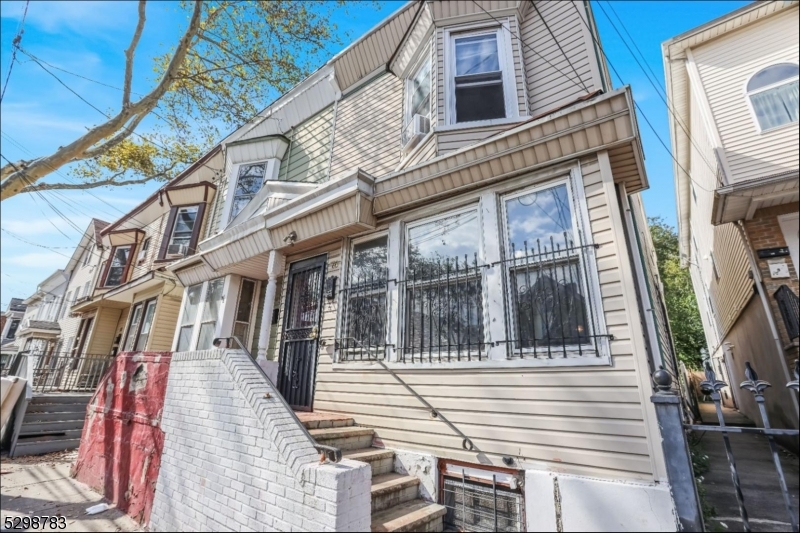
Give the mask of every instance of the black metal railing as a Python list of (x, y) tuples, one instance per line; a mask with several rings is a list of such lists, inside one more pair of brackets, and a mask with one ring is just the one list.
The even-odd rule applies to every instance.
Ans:
[(371, 272), (369, 277), (362, 275), (340, 291), (342, 307), (341, 337), (335, 341), (339, 359), (343, 361), (356, 361), (385, 359), (387, 352), (387, 318), (388, 314), (387, 301), (390, 282), (387, 271), (384, 269)]
[(445, 476), (442, 491), (442, 503), (447, 511), (443, 519), (447, 531), (506, 532), (517, 532), (526, 530), (523, 523), (523, 499), (520, 491), (497, 483), (497, 475), (492, 475), (491, 484), (484, 480), (471, 479), (463, 469), (460, 478)]
[(594, 294), (589, 289), (589, 269), (593, 267), (595, 245), (577, 244), (564, 232), (562, 242), (556, 242), (552, 235), (546, 243), (538, 240), (531, 247), (526, 240), (520, 250), (512, 245), (511, 256), (502, 261), (504, 276), (506, 280), (506, 341), (510, 357), (544, 357), (548, 358), (591, 355), (600, 356), (599, 339), (610, 336), (599, 329), (599, 323), (595, 316)]
[[(781, 492), (791, 527), (791, 531), (798, 531), (798, 523), (792, 502), (792, 496), (788, 489), (777, 443), (775, 441), (776, 436), (796, 438), (800, 433), (797, 429), (779, 429), (771, 426), (766, 407), (764, 393), (772, 385), (760, 379), (750, 363), (745, 361), (745, 380), (738, 386), (742, 389), (752, 393), (758, 408), (763, 427), (740, 427), (727, 425), (723, 414), (720, 391), (730, 385), (718, 379), (710, 364), (705, 362), (705, 380), (700, 383), (701, 392), (711, 397), (714, 404), (719, 425), (684, 424), (684, 428), (688, 431), (721, 433), (735, 494), (744, 531), (751, 531), (749, 516), (741, 486), (740, 477), (730, 440), (729, 433), (756, 434), (766, 437)], [(800, 371), (800, 364), (796, 359), (794, 369), (794, 380), (787, 383), (786, 387), (798, 392), (798, 375)]]
[(27, 354), (28, 363), (33, 365), (31, 388), (35, 392), (93, 392), (114, 357), (107, 354), (86, 354), (79, 356), (75, 356), (68, 354)]
[(781, 285), (773, 295), (778, 305), (782, 318), (790, 339), (793, 340), (800, 337), (800, 297), (796, 294), (786, 285)]
[(488, 265), (478, 263), (477, 253), (471, 259), (467, 256), (416, 261), (415, 267), (407, 269), (407, 278), (398, 282), (404, 303), (404, 329), (403, 342), (398, 354), (399, 362), (441, 362), (482, 360), (487, 357), (489, 344), (485, 339), (484, 324), (485, 320), (483, 303), (484, 271)]

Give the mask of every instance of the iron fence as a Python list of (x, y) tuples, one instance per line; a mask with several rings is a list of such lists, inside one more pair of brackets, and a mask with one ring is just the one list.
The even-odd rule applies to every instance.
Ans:
[(336, 346), (340, 360), (348, 361), (385, 359), (388, 346), (386, 342), (387, 334), (387, 301), (390, 285), (393, 281), (388, 279), (388, 273), (384, 269), (371, 272), (369, 277), (362, 275), (340, 291), (342, 306), (341, 338), (337, 339)]
[(86, 354), (79, 356), (68, 354), (25, 354), (29, 364), (33, 364), (31, 389), (38, 393), (53, 392), (91, 392), (95, 390), (101, 378), (114, 357), (107, 354)]
[[(722, 409), (720, 391), (729, 385), (718, 379), (710, 364), (706, 361), (705, 372), (706, 379), (700, 384), (702, 392), (710, 397), (714, 403), (719, 425), (684, 424), (685, 430), (720, 432), (722, 435), (734, 490), (744, 530), (750, 532), (751, 528), (735, 458), (732, 450), (729, 433), (747, 433), (764, 435), (767, 439), (786, 510), (789, 516), (792, 531), (798, 531), (798, 522), (791, 501), (791, 496), (788, 490), (778, 450), (778, 446), (774, 438), (778, 436), (799, 436), (800, 431), (793, 429), (784, 429), (772, 428), (766, 411), (764, 393), (771, 384), (758, 378), (756, 371), (749, 362), (745, 363), (745, 379), (739, 387), (753, 394), (762, 420), (763, 427), (742, 427), (726, 425)], [(800, 363), (795, 360), (794, 379), (785, 386), (798, 392), (798, 375)]]
[(782, 318), (790, 339), (794, 339), (800, 337), (800, 297), (796, 294), (786, 285), (781, 285), (774, 294), (774, 298), (776, 299)]
[(497, 475), (492, 475), (492, 483), (472, 480), (462, 469), (461, 477), (444, 477), (442, 489), (442, 503), (446, 510), (444, 521), (445, 531), (516, 532), (525, 530), (523, 523), (523, 501), (520, 491), (505, 487), (497, 482)]

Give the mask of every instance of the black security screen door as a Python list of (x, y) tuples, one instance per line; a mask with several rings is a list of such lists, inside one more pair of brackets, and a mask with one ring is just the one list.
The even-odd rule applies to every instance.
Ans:
[(312, 411), (322, 300), (323, 281), (326, 256), (320, 256), (290, 265), (280, 356), (279, 387), (281, 393), (292, 408), (301, 411)]

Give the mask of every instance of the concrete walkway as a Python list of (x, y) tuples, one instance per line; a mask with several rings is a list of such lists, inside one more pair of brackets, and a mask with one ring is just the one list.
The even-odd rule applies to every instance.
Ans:
[(138, 524), (131, 518), (114, 508), (91, 516), (86, 514), (86, 508), (104, 501), (102, 497), (87, 486), (71, 478), (69, 474), (71, 465), (77, 456), (76, 452), (60, 453), (37, 457), (2, 458), (0, 481), (0, 529), (5, 530), (5, 517), (61, 516), (65, 517), (66, 527), (63, 531), (90, 531), (105, 532), (142, 530)]
[[(768, 441), (765, 436), (750, 434), (729, 434), (752, 532), (768, 532), (791, 531), (788, 514), (785, 507)], [(709, 470), (705, 475), (702, 485), (706, 488), (706, 500), (716, 508), (716, 523), (707, 525), (708, 531), (743, 531), (741, 520), (722, 435), (716, 432), (707, 432), (702, 436), (701, 445), (709, 457)], [(779, 447), (779, 455), (790, 493), (795, 517), (798, 513), (800, 486), (800, 462), (797, 456)], [(736, 410), (725, 408), (723, 414), (726, 425), (754, 426), (752, 422)], [(717, 425), (717, 418), (712, 404), (700, 403), (704, 424)]]

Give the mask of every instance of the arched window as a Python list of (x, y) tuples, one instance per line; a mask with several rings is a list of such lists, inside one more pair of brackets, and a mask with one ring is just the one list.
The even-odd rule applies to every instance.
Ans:
[(746, 91), (761, 131), (772, 129), (789, 123), (798, 121), (798, 65), (789, 63), (782, 63), (767, 67), (755, 73), (747, 83)]

